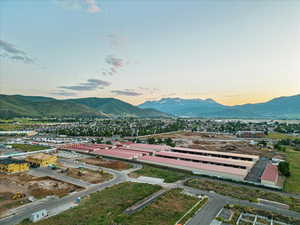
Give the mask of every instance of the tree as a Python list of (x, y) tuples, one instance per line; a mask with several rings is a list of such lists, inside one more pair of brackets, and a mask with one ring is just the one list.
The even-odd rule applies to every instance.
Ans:
[(289, 163), (284, 161), (285, 162), (280, 162), (278, 166), (278, 168), (281, 174), (287, 177), (291, 176), (290, 175)]
[(172, 139), (171, 138), (167, 138), (166, 140), (165, 138), (165, 144), (169, 146), (174, 147), (176, 146)]
[(158, 144), (161, 144), (162, 143), (162, 139), (160, 138), (158, 138), (157, 141)]
[(111, 145), (112, 145), (112, 142), (110, 141), (106, 141), (106, 144)]
[(148, 144), (155, 144), (155, 138), (151, 137), (147, 139)]
[(258, 145), (259, 145), (263, 147), (266, 147), (267, 146), (267, 142), (264, 140), (260, 141), (259, 140)]
[(277, 143), (278, 144), (273, 145), (275, 146), (273, 147), (279, 151), (285, 152), (286, 151), (286, 147), (281, 145)]
[(96, 141), (97, 144), (102, 144), (103, 142), (103, 138), (97, 138)]

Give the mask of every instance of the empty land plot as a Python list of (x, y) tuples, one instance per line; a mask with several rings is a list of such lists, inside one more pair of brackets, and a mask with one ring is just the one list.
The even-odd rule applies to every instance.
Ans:
[[(64, 212), (60, 214), (41, 221), (35, 223), (35, 225), (90, 225), (94, 224), (109, 225), (115, 224), (116, 225), (123, 225), (124, 223), (123, 219), (124, 217), (123, 211), (127, 208), (139, 201), (152, 194), (160, 189), (160, 187), (148, 184), (126, 182), (126, 183), (119, 184), (114, 186), (92, 194), (88, 197), (82, 200), (79, 206), (75, 207)], [(23, 225), (31, 223), (25, 220), (22, 224)]]
[(279, 194), (258, 189), (236, 185), (233, 185), (216, 181), (212, 181), (204, 178), (202, 179), (193, 179), (186, 181), (186, 185), (191, 187), (209, 191), (214, 191), (222, 195), (230, 196), (235, 198), (252, 201), (256, 202), (258, 198), (265, 199), (278, 202), (289, 205), (291, 210), (295, 211), (300, 212), (300, 199), (298, 199), (291, 197), (284, 196), (283, 194)]
[(97, 171), (93, 171), (88, 169), (87, 169), (67, 168), (63, 173), (66, 175), (76, 179), (79, 179), (92, 184), (101, 183), (108, 180), (112, 179), (113, 177), (112, 175), (102, 170)]
[(80, 160), (82, 161), (89, 164), (102, 167), (118, 170), (126, 170), (132, 168), (132, 165), (128, 163), (122, 161), (114, 160), (108, 160), (100, 158), (85, 158)]
[(300, 194), (300, 152), (298, 151), (294, 151), (289, 149), (287, 153), (287, 161), (289, 162), (290, 166), (290, 170), (291, 176), (286, 179), (284, 186), (284, 190), (288, 192)]
[(38, 145), (24, 144), (12, 144), (12, 146), (13, 148), (27, 152), (36, 151), (48, 149), (50, 147)]
[(154, 167), (148, 165), (144, 165), (143, 168), (134, 172), (129, 174), (130, 177), (132, 177), (136, 178), (140, 176), (145, 176), (159, 178), (164, 179), (165, 182), (170, 183), (175, 182), (179, 180), (183, 179), (189, 176), (191, 174), (167, 169), (162, 168)]

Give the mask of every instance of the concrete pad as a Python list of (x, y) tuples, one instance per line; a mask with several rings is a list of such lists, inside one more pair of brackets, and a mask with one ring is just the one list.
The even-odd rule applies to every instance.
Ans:
[(164, 183), (164, 179), (157, 178), (151, 177), (141, 176), (137, 178), (137, 180), (144, 183), (155, 184), (162, 184)]

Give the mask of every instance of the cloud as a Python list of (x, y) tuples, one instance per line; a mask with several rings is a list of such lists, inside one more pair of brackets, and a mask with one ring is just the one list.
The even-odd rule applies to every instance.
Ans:
[(110, 92), (118, 95), (129, 96), (139, 96), (143, 94), (141, 93), (139, 93), (133, 90), (129, 89), (124, 89), (126, 90), (113, 90)]
[(34, 60), (31, 58), (27, 56), (21, 56), (15, 55), (17, 56), (11, 56), (10, 58), (17, 61), (23, 61), (25, 63), (34, 63)]
[(6, 58), (10, 59), (14, 61), (18, 61), (29, 64), (32, 63), (36, 62), (35, 61), (32, 57), (28, 56), (28, 54), (22, 50), (19, 49), (14, 45), (10, 43), (0, 40), (0, 57)]
[(90, 13), (97, 13), (101, 11), (100, 7), (98, 5), (97, 0), (57, 0), (58, 4), (65, 8), (75, 10), (83, 10)]
[(108, 55), (105, 60), (107, 64), (111, 65), (114, 68), (119, 68), (123, 66), (123, 60), (124, 59), (118, 58), (112, 55)]
[(77, 94), (72, 92), (67, 92), (63, 90), (57, 90), (59, 91), (54, 91), (49, 93), (49, 94), (57, 96), (65, 96), (66, 97), (77, 96)]
[(77, 91), (89, 91), (99, 89), (103, 89), (103, 88), (111, 85), (111, 83), (109, 82), (97, 79), (88, 79), (87, 82), (78, 84), (79, 85), (67, 86), (61, 86), (57, 88), (72, 90)]
[(117, 74), (122, 67), (124, 67), (124, 60), (121, 58), (116, 57), (113, 55), (107, 55), (105, 59), (105, 61), (108, 65), (109, 68), (105, 69), (102, 71), (102, 75), (106, 76), (107, 75), (112, 75), (110, 76)]

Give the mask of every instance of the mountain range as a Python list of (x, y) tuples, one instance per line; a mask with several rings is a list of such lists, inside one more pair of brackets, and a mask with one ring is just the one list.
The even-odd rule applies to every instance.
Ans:
[(165, 98), (155, 101), (147, 101), (138, 106), (135, 106), (115, 98), (98, 98), (94, 97), (88, 98), (66, 99), (62, 100), (48, 97), (38, 96), (8, 95), (0, 95), (0, 118), (29, 117), (92, 117), (107, 118), (120, 116), (125, 117), (129, 116), (134, 117), (168, 117), (170, 116), (185, 117), (220, 118), (226, 118), (281, 119), (300, 119), (300, 95), (296, 95), (287, 97), (279, 97), (263, 103), (228, 106), (219, 103), (211, 99), (192, 99), (170, 98)]
[(246, 104), (242, 105), (228, 106), (221, 104), (217, 102), (212, 99), (192, 99), (170, 98), (164, 98), (160, 100), (156, 101), (147, 101), (138, 106), (141, 108), (152, 108), (175, 116), (184, 117), (193, 117), (216, 118), (245, 118), (286, 119), (300, 119), (300, 95), (293, 95), (295, 96), (283, 97), (275, 98), (269, 101), (261, 103), (253, 104)]
[(84, 98), (60, 100), (53, 98), (38, 96), (9, 95), (0, 95), (0, 118), (29, 117), (94, 117), (107, 118), (117, 116), (147, 117), (164, 117), (168, 116), (166, 113), (160, 112), (154, 109), (143, 109), (138, 107), (114, 98)]

